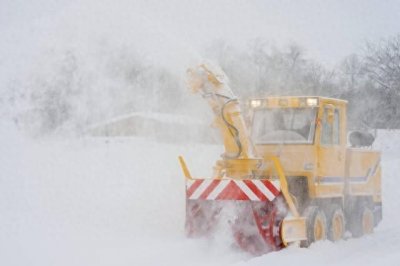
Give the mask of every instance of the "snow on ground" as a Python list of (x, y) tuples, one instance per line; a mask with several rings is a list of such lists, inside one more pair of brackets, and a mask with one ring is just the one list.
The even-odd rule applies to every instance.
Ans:
[(384, 132), (376, 145), (389, 151), (383, 155), (384, 220), (373, 235), (357, 239), (344, 240), (334, 244), (329, 242), (316, 243), (308, 249), (292, 248), (254, 258), (229, 246), (225, 236), (212, 240), (188, 240), (183, 236), (184, 214), (184, 183), (177, 160), (178, 155), (183, 154), (193, 174), (197, 176), (209, 175), (213, 164), (221, 152), (221, 147), (196, 144), (172, 145), (135, 138), (108, 139), (92, 138), (69, 140), (46, 140), (34, 141), (23, 138), (8, 125), (1, 125), (0, 130), (1, 137), (0, 170), (0, 265), (86, 265), (267, 265), (272, 264), (295, 265), (395, 265), (400, 259), (400, 231), (399, 227), (400, 221), (396, 176), (400, 169), (399, 150), (392, 147), (400, 146), (400, 134), (396, 132)]

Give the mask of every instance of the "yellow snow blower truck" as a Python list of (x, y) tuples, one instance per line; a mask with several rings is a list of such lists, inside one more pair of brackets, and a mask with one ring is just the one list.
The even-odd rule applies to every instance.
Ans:
[(183, 158), (179, 158), (186, 182), (186, 232), (189, 237), (197, 237), (213, 235), (219, 226), (228, 226), (237, 245), (244, 250), (254, 254), (261, 254), (280, 249), (291, 243), (298, 243), (302, 246), (308, 246), (313, 242), (325, 239), (336, 241), (343, 238), (345, 232), (350, 231), (354, 238), (370, 233), (382, 218), (381, 179), (380, 152), (370, 149), (374, 138), (371, 134), (358, 131), (347, 133), (346, 101), (322, 97), (271, 97), (250, 100), (243, 105), (248, 108), (246, 116), (242, 114), (239, 102), (228, 85), (226, 76), (218, 67), (204, 64), (188, 70), (188, 85), (194, 93), (200, 93), (210, 106), (215, 116), (214, 125), (221, 130), (225, 151), (215, 165), (213, 176), (206, 178), (197, 178), (192, 176)]

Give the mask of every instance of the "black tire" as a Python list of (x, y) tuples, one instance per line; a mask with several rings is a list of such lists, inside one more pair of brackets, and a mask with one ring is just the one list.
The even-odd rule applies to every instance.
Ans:
[(312, 243), (317, 241), (326, 239), (327, 237), (327, 225), (325, 213), (316, 206), (310, 206), (305, 209), (303, 216), (307, 219), (306, 220), (307, 240), (302, 241), (301, 246), (304, 247), (309, 247)]
[(328, 239), (332, 241), (337, 241), (343, 238), (345, 231), (345, 218), (343, 210), (338, 204), (334, 204), (329, 207), (327, 216), (328, 218)]
[(370, 207), (369, 208), (367, 204), (359, 204), (360, 207), (356, 209), (354, 215), (352, 218), (352, 222), (350, 228), (350, 230), (352, 234), (352, 236), (357, 238), (367, 234), (369, 234), (373, 232), (374, 224), (374, 216), (373, 212)]

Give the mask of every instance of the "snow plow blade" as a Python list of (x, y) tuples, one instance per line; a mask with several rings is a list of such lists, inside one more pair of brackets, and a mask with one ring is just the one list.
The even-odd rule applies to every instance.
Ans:
[(281, 249), (290, 243), (306, 239), (306, 225), (305, 218), (291, 216), (277, 181), (246, 179), (242, 180), (224, 179), (186, 179), (186, 233), (188, 237), (203, 237), (212, 236), (220, 226), (230, 226), (232, 234), (237, 245), (242, 249), (253, 254), (258, 255)]
[(237, 245), (242, 249), (256, 255), (263, 254), (272, 251), (278, 250), (292, 242), (298, 241), (306, 239), (306, 226), (305, 219), (300, 217), (291, 217), (288, 207), (281, 192), (279, 181), (271, 181), (267, 179), (244, 179), (240, 180), (228, 179), (186, 179), (186, 232), (189, 237), (200, 237), (212, 235), (217, 229), (219, 225), (231, 227), (232, 234)]
[(236, 243), (241, 249), (256, 255), (278, 250), (286, 246), (290, 243), (307, 239), (305, 218), (299, 216), (287, 190), (285, 177), (278, 161), (270, 158), (271, 162), (275, 164), (279, 179), (252, 179), (215, 178), (197, 179), (192, 177), (183, 158), (179, 156), (179, 161), (186, 180), (186, 218), (185, 229), (188, 237), (205, 237), (213, 235), (219, 226), (229, 226)]

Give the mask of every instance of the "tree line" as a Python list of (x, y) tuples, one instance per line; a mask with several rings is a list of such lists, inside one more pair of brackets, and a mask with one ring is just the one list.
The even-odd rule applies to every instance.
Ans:
[[(165, 67), (149, 64), (139, 54), (126, 48), (109, 53), (103, 53), (90, 65), (86, 57), (70, 51), (55, 56), (45, 70), (33, 73), (30, 78), (22, 80), (12, 80), (7, 84), (10, 94), (0, 96), (3, 106), (8, 105), (8, 109), (16, 122), (38, 135), (54, 132), (66, 127), (76, 131), (83, 131), (90, 124), (131, 112), (145, 111), (183, 114), (184, 110), (191, 110), (191, 99), (184, 82), (184, 73), (178, 74)], [(388, 129), (400, 128), (400, 34), (374, 43), (366, 43), (363, 50), (356, 54), (349, 55), (334, 67), (328, 67), (310, 58), (300, 46), (293, 44), (280, 49), (260, 39), (251, 41), (246, 49), (235, 48), (224, 42), (218, 40), (203, 51), (204, 56), (219, 64), (229, 77), (231, 86), (240, 98), (261, 97), (275, 95), (307, 95), (324, 96), (344, 99), (349, 101), (348, 113), (350, 129), (362, 128), (367, 129), (381, 128)]]

